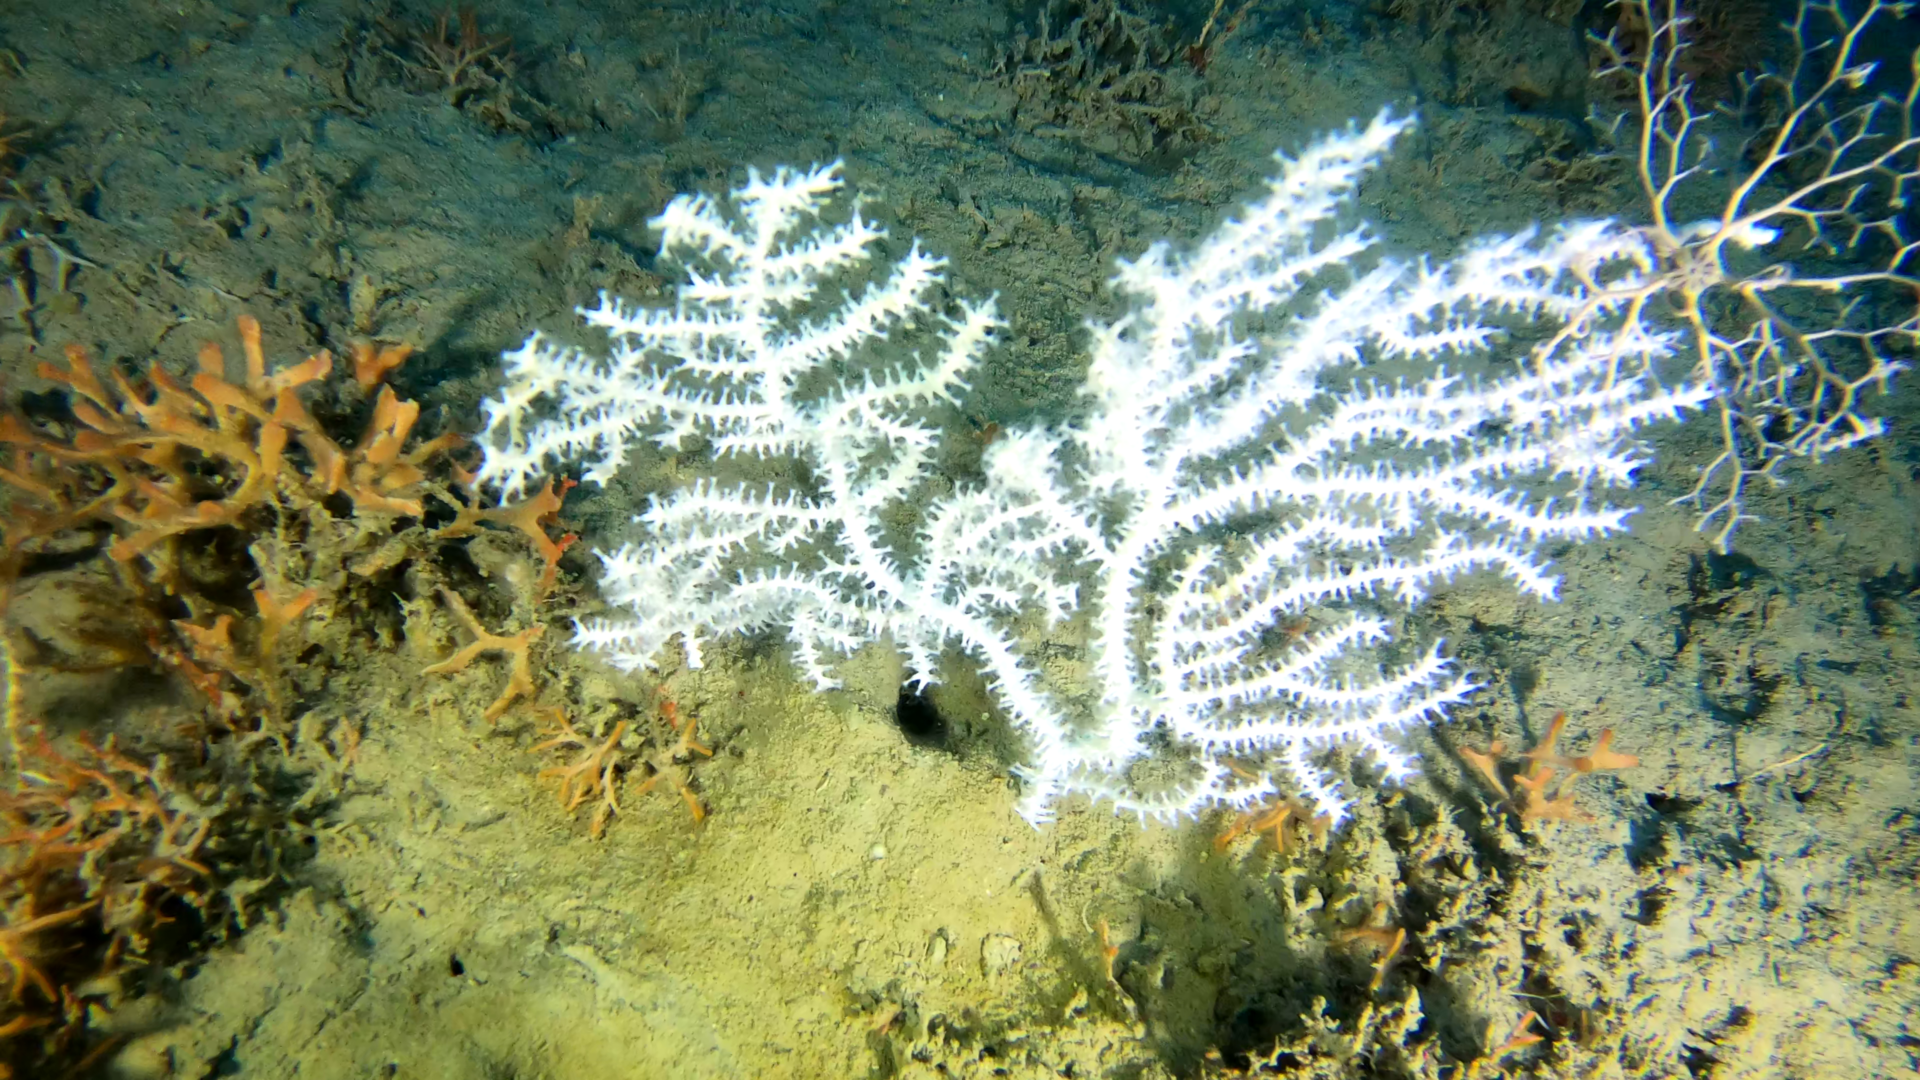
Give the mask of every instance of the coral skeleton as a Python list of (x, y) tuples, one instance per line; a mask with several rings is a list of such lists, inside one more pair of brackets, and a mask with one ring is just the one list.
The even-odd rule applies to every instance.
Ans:
[[(611, 338), (611, 355), (596, 357), (536, 334), (507, 358), (508, 386), (488, 407), (480, 482), (517, 496), (553, 467), (584, 460), (587, 480), (606, 483), (643, 436), (671, 450), (700, 437), (737, 471), (760, 464), (769, 481), (701, 480), (653, 499), (634, 543), (602, 553), (602, 592), (624, 617), (579, 622), (574, 639), (628, 669), (651, 668), (676, 639), (693, 667), (710, 638), (783, 628), (798, 666), (820, 686), (834, 685), (829, 661), (877, 640), (899, 646), (915, 684), (932, 682), (944, 647), (970, 653), (1029, 747), (1020, 812), (1038, 824), (1075, 791), (1143, 816), (1171, 820), (1218, 806), (1244, 813), (1285, 789), (1337, 822), (1348, 806), (1325, 751), (1349, 745), (1402, 778), (1411, 758), (1392, 736), (1461, 702), (1475, 687), (1433, 644), (1408, 641), (1402, 619), (1438, 586), (1483, 568), (1544, 599), (1556, 591), (1540, 549), (1619, 531), (1630, 511), (1605, 502), (1644, 459), (1637, 430), (1708, 402), (1711, 387), (1657, 376), (1680, 341), (1646, 320), (1617, 318), (1609, 296), (1630, 294), (1655, 265), (1640, 233), (1604, 220), (1481, 240), (1447, 262), (1392, 260), (1346, 212), (1358, 185), (1413, 120), (1386, 113), (1281, 160), (1267, 194), (1187, 253), (1162, 243), (1120, 266), (1112, 284), (1128, 305), (1117, 321), (1093, 324), (1081, 415), (1068, 425), (1008, 429), (985, 450), (982, 480), (940, 493), (927, 414), (960, 391), (1000, 325), (992, 300), (942, 302), (942, 261), (915, 246), (873, 275), (883, 231), (860, 214), (830, 215), (840, 166), (753, 175), (727, 199), (682, 195), (657, 218), (663, 254), (689, 267), (672, 307), (640, 309), (606, 296), (582, 317)], [(1084, 642), (1084, 671), (1042, 663), (1041, 637)], [(1545, 346), (1499, 355), (1508, 328), (1554, 328)], [(898, 535), (902, 511), (917, 515), (918, 535)]]

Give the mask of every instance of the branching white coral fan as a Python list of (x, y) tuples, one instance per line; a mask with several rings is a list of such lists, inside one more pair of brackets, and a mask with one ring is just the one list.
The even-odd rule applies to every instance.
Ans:
[[(1368, 126), (1324, 139), (1282, 165), (1266, 196), (1183, 255), (1163, 243), (1121, 266), (1113, 283), (1129, 307), (1116, 323), (1093, 323), (1084, 412), (1071, 426), (1008, 431), (987, 450), (983, 481), (927, 500), (935, 434), (915, 413), (961, 388), (997, 325), (991, 301), (935, 314), (940, 262), (914, 248), (863, 293), (836, 296), (831, 283), (865, 265), (882, 232), (863, 219), (825, 221), (837, 168), (754, 176), (726, 202), (681, 196), (659, 217), (664, 252), (693, 266), (673, 308), (635, 310), (608, 299), (582, 315), (612, 337), (612, 355), (593, 359), (536, 336), (508, 358), (509, 388), (489, 408), (483, 480), (515, 492), (549, 465), (586, 458), (589, 479), (606, 479), (642, 432), (670, 447), (704, 434), (716, 453), (798, 465), (773, 487), (703, 481), (660, 497), (640, 518), (641, 539), (603, 557), (605, 596), (630, 617), (579, 626), (575, 639), (627, 666), (648, 666), (676, 635), (695, 664), (705, 637), (784, 626), (803, 670), (826, 685), (829, 657), (887, 637), (905, 650), (914, 679), (930, 681), (940, 649), (956, 643), (975, 658), (1030, 748), (1021, 813), (1039, 823), (1072, 791), (1166, 820), (1217, 805), (1243, 807), (1283, 787), (1338, 819), (1345, 806), (1324, 751), (1351, 743), (1400, 776), (1410, 764), (1394, 733), (1463, 699), (1473, 687), (1432, 645), (1400, 641), (1401, 617), (1436, 585), (1484, 567), (1545, 598), (1556, 588), (1537, 555), (1543, 544), (1618, 530), (1627, 512), (1598, 502), (1599, 489), (1631, 482), (1638, 426), (1700, 404), (1710, 391), (1655, 378), (1674, 342), (1604, 301), (1607, 290), (1650, 273), (1651, 255), (1636, 232), (1601, 221), (1479, 242), (1448, 263), (1403, 263), (1374, 255), (1371, 233), (1341, 220), (1360, 180), (1412, 121), (1383, 113)], [(1545, 343), (1481, 380), (1447, 372), (1442, 362), (1480, 362), (1511, 326), (1541, 325)], [(1084, 672), (1035, 661), (1040, 633), (1085, 642)], [(889, 523), (917, 496), (919, 535), (902, 544)], [(906, 351), (911, 336), (926, 339), (930, 356)]]
[[(885, 536), (885, 515), (927, 477), (938, 432), (915, 419), (914, 411), (959, 389), (998, 325), (992, 301), (959, 305), (950, 319), (930, 315), (943, 261), (912, 248), (884, 279), (830, 308), (823, 298), (830, 283), (866, 265), (885, 232), (855, 213), (843, 224), (823, 224), (819, 212), (839, 186), (838, 164), (805, 172), (780, 169), (766, 179), (755, 173), (723, 206), (706, 197), (677, 197), (652, 224), (663, 233), (662, 253), (709, 266), (712, 278), (692, 268), (673, 308), (639, 309), (605, 296), (584, 318), (607, 332), (615, 348), (604, 361), (558, 346), (536, 334), (507, 358), (506, 395), (487, 404), (487, 450), (478, 480), (517, 495), (550, 462), (587, 459), (587, 479), (600, 482), (618, 473), (630, 442), (646, 431), (669, 449), (696, 435), (708, 438), (716, 455), (796, 460), (810, 470), (811, 484), (724, 485), (706, 481), (656, 500), (644, 516), (646, 540), (602, 555), (606, 598), (633, 611), (630, 620), (582, 623), (575, 640), (608, 653), (623, 666), (645, 666), (676, 634), (696, 667), (703, 638), (773, 624), (787, 627), (802, 667), (821, 685), (832, 684), (823, 653), (846, 653), (891, 630), (905, 643), (940, 635), (907, 624), (916, 583), (896, 559)], [(932, 320), (935, 358), (865, 355)], [(521, 427), (531, 405), (543, 397), (558, 406), (559, 416)]]

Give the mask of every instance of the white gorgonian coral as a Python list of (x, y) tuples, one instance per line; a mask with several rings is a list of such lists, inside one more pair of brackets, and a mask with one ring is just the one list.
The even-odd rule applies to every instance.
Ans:
[[(704, 639), (767, 627), (784, 628), (802, 669), (824, 686), (832, 657), (884, 638), (905, 650), (913, 679), (930, 681), (941, 649), (956, 644), (974, 658), (1030, 748), (1020, 812), (1037, 823), (1073, 791), (1167, 820), (1217, 805), (1244, 807), (1283, 787), (1337, 818), (1345, 805), (1322, 752), (1351, 743), (1401, 775), (1409, 762), (1392, 735), (1462, 699), (1473, 687), (1432, 644), (1398, 641), (1400, 614), (1456, 575), (1489, 568), (1542, 598), (1556, 587), (1537, 554), (1544, 544), (1617, 531), (1627, 512), (1602, 503), (1601, 489), (1631, 482), (1639, 426), (1703, 403), (1710, 390), (1655, 378), (1674, 341), (1605, 299), (1652, 272), (1641, 234), (1605, 221), (1481, 241), (1442, 263), (1381, 258), (1366, 227), (1342, 223), (1359, 181), (1413, 121), (1384, 114), (1282, 162), (1265, 196), (1186, 253), (1162, 243), (1120, 267), (1113, 283), (1128, 305), (1117, 322), (1093, 324), (1083, 413), (1072, 425), (1006, 431), (986, 452), (983, 479), (930, 499), (934, 439), (921, 410), (961, 389), (998, 325), (992, 302), (940, 304), (941, 262), (914, 247), (861, 292), (848, 296), (837, 283), (869, 266), (883, 233), (859, 215), (828, 221), (838, 166), (752, 178), (724, 201), (682, 195), (657, 220), (664, 254), (690, 267), (672, 307), (637, 309), (607, 298), (582, 316), (609, 334), (611, 354), (591, 357), (536, 336), (508, 357), (508, 389), (489, 405), (483, 479), (512, 493), (552, 466), (583, 459), (593, 481), (617, 472), (629, 442), (644, 436), (671, 447), (699, 434), (717, 454), (788, 465), (771, 485), (700, 480), (654, 500), (633, 543), (603, 554), (602, 592), (626, 617), (579, 625), (575, 639), (628, 667), (649, 666), (676, 637), (696, 665)], [(1442, 365), (1481, 366), (1507, 328), (1529, 324), (1551, 331), (1540, 346), (1476, 379)], [(1036, 662), (1039, 633), (1084, 644), (1079, 671)], [(919, 536), (899, 543), (896, 524), (911, 505)]]

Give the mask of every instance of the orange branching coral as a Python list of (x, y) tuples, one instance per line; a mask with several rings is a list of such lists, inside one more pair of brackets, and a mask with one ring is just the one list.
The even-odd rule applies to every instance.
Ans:
[(1345, 941), (1358, 942), (1377, 950), (1378, 956), (1368, 988), (1370, 993), (1380, 988), (1391, 965), (1404, 949), (1409, 934), (1405, 928), (1391, 925), (1387, 922), (1389, 905), (1383, 901), (1375, 903), (1367, 923), (1340, 931), (1338, 936)]
[(429, 23), (379, 16), (367, 42), (374, 51), (397, 64), (408, 81), (441, 94), (446, 104), (463, 110), (472, 105), (475, 116), (497, 130), (526, 134), (533, 130), (532, 122), (516, 113), (516, 108), (529, 108), (551, 119), (553, 111), (517, 83), (518, 70), (509, 35), (482, 33), (477, 13), (465, 7), (456, 14), (450, 6)]
[[(546, 531), (563, 494), (551, 488), (514, 507), (482, 511), (443, 456), (457, 437), (418, 438), (420, 407), (383, 383), (410, 350), (359, 343), (351, 349), (354, 390), (322, 387), (334, 364), (326, 350), (270, 372), (257, 321), (241, 318), (237, 363), (209, 344), (190, 378), (153, 366), (140, 375), (97, 362), (77, 347), (39, 373), (68, 393), (66, 411), (0, 412), (0, 607), (16, 670), (88, 670), (100, 660), (75, 651), (110, 628), (113, 665), (148, 663), (177, 676), (207, 703), (182, 730), (194, 736), (178, 759), (195, 770), (220, 757), (224, 786), (196, 801), (157, 757), (151, 764), (97, 740), (62, 749), (37, 736), (18, 745), (17, 786), (0, 793), (0, 982), (13, 991), (0, 1005), (0, 1078), (11, 1065), (46, 1076), (51, 1053), (70, 1061), (90, 1006), (74, 990), (121, 960), (141, 956), (162, 913), (209, 934), (239, 910), (230, 883), (235, 859), (256, 861), (251, 881), (271, 881), (280, 860), (274, 837), (284, 815), (301, 813), (345, 772), (361, 739), (359, 728), (302, 714), (302, 695), (317, 688), (324, 665), (303, 664), (326, 639), (301, 632), (312, 611), (337, 625), (363, 594), (439, 585), (442, 554), (482, 531), (508, 539), (506, 557), (549, 591), (567, 541)], [(509, 689), (488, 712), (491, 719), (535, 688), (527, 651), (539, 627), (509, 637), (487, 634), (450, 589), (447, 603), (476, 640), (434, 670), (459, 670), (493, 647), (514, 654)], [(102, 597), (100, 621), (37, 636), (22, 614), (48, 605), (8, 605), (12, 592), (77, 581)], [(231, 783), (233, 769), (277, 772), (296, 759), (310, 790), (294, 808), (262, 806), (259, 784)], [(323, 427), (313, 413), (358, 407), (366, 422), (357, 439)], [(264, 765), (244, 751), (258, 739), (272, 739), (289, 752)], [(242, 737), (219, 746), (206, 722)]]
[[(577, 534), (565, 533), (556, 538), (547, 533), (547, 524), (556, 519), (566, 492), (575, 485), (572, 480), (563, 481), (556, 492), (554, 480), (549, 479), (539, 491), (519, 501), (498, 507), (483, 507), (475, 503), (457, 507), (455, 520), (438, 531), (438, 535), (446, 539), (478, 532), (483, 524), (495, 524), (520, 533), (527, 538), (542, 561), (543, 569), (536, 588), (536, 598), (545, 598), (556, 582), (560, 557), (577, 539)], [(462, 475), (461, 484), (470, 486), (471, 477)]]
[(420, 68), (443, 82), (450, 97), (466, 89), (478, 70), (487, 63), (499, 64), (510, 57), (511, 38), (506, 35), (482, 35), (478, 29), (478, 17), (471, 8), (462, 8), (457, 15), (450, 8), (438, 15), (432, 32), (422, 31), (416, 34), (413, 41)]
[[(218, 810), (201, 805), (170, 779), (164, 758), (147, 765), (107, 745), (81, 741), (78, 754), (57, 749), (42, 733), (29, 730), (21, 750), (17, 785), (0, 796), (0, 961), (10, 986), (0, 1005), (0, 1077), (12, 1066), (43, 1065), (45, 1055), (75, 1038), (87, 1011), (71, 987), (146, 955), (152, 930), (167, 919), (162, 906), (177, 900), (204, 912), (214, 881), (201, 853)], [(51, 1027), (54, 1033), (36, 1047), (19, 1038), (29, 1031)]]
[[(484, 507), (473, 501), (453, 504), (455, 519), (435, 532), (436, 538), (447, 539), (482, 533), (485, 526), (497, 526), (525, 537), (542, 565), (539, 576), (532, 586), (530, 600), (543, 601), (556, 585), (560, 558), (577, 537), (567, 532), (556, 538), (547, 533), (548, 523), (556, 519), (570, 481), (557, 488), (551, 479), (538, 492), (519, 501), (498, 507)], [(509, 655), (511, 662), (508, 685), (484, 714), (489, 723), (497, 720), (519, 698), (533, 699), (537, 692), (532, 676), (530, 645), (544, 630), (538, 625), (511, 635), (499, 635), (485, 629), (462, 598), (443, 587), (441, 595), (458, 620), (475, 639), (446, 660), (423, 669), (428, 674), (452, 673), (464, 670), (476, 657), (492, 651)], [(470, 490), (470, 477), (455, 474), (458, 484)]]
[(220, 612), (208, 626), (177, 618), (171, 623), (185, 644), (184, 652), (157, 638), (148, 643), (154, 656), (175, 670), (206, 699), (213, 714), (226, 727), (237, 731), (246, 726), (246, 696), (241, 689), (259, 690), (273, 720), (284, 719), (290, 706), (275, 670), (278, 639), (319, 597), (318, 589), (308, 588), (282, 602), (263, 587), (251, 590), (258, 619), (251, 648), (243, 647), (233, 639), (234, 615)]
[(1289, 797), (1277, 796), (1270, 804), (1240, 813), (1214, 841), (1216, 850), (1225, 851), (1242, 836), (1250, 833), (1271, 835), (1275, 849), (1282, 855), (1289, 853), (1293, 826), (1299, 825), (1307, 828), (1313, 841), (1317, 844), (1326, 837), (1332, 821), (1327, 815), (1314, 815), (1304, 803)]
[[(65, 439), (32, 428), (17, 415), (0, 416), (0, 444), (11, 451), (0, 469), (0, 479), (40, 506), (17, 509), (0, 551), (13, 556), (29, 540), (97, 520), (119, 521), (124, 532), (108, 549), (115, 559), (129, 560), (184, 532), (239, 524), (248, 510), (282, 500), (309, 507), (332, 495), (345, 495), (357, 513), (421, 514), (418, 487), (425, 478), (423, 463), (457, 443), (457, 436), (447, 435), (405, 448), (420, 408), (382, 387), (366, 435), (351, 449), (340, 447), (315, 421), (296, 392), (329, 374), (333, 356), (325, 350), (269, 375), (257, 320), (245, 315), (237, 320), (244, 351), (244, 375), (238, 383), (227, 380), (222, 350), (210, 343), (199, 352), (199, 371), (184, 385), (155, 364), (138, 386), (114, 369), (104, 381), (83, 348), (68, 346), (65, 370), (43, 363), (38, 374), (73, 392), (72, 412), (81, 427)], [(289, 450), (296, 447), (305, 455), (305, 467), (290, 464)]]
[(363, 393), (372, 393), (385, 379), (393, 371), (412, 355), (413, 346), (403, 344), (383, 347), (367, 341), (356, 341), (350, 346), (354, 379)]
[[(1514, 1023), (1503, 1042), (1492, 1048), (1486, 1056), (1466, 1062), (1459, 1074), (1466, 1080), (1479, 1080), (1488, 1068), (1502, 1069), (1503, 1058), (1545, 1041), (1548, 1036), (1534, 1030), (1535, 1023), (1545, 1026), (1545, 1022), (1537, 1011), (1529, 1010)], [(1490, 1042), (1494, 1036), (1495, 1029), (1490, 1022), (1486, 1039)], [(1500, 1076), (1512, 1075), (1503, 1071)]]
[[(107, 534), (106, 552), (123, 568), (118, 576), (135, 591), (130, 609), (166, 611), (146, 634), (152, 656), (207, 698), (217, 722), (232, 730), (281, 731), (294, 703), (276, 658), (283, 635), (323, 594), (309, 582), (341, 582), (340, 565), (375, 543), (418, 552), (431, 534), (421, 526), (427, 496), (461, 509), (464, 500), (428, 474), (429, 463), (460, 441), (456, 435), (414, 439), (421, 408), (380, 383), (411, 351), (403, 346), (354, 345), (354, 377), (372, 399), (364, 432), (346, 445), (325, 431), (303, 400), (333, 370), (333, 355), (324, 350), (270, 372), (258, 321), (244, 315), (237, 322), (242, 355), (233, 374), (219, 345), (202, 346), (196, 372), (184, 381), (155, 364), (138, 380), (96, 362), (77, 346), (68, 347), (64, 366), (41, 364), (40, 375), (70, 392), (70, 417), (30, 419), (19, 413), (0, 414), (0, 485), (13, 493), (0, 529), (0, 602), (37, 552), (55, 550), (55, 537), (81, 529)], [(239, 534), (250, 561), (217, 568), (240, 579), (255, 605), (233, 607), (233, 592), (186, 580), (184, 565), (219, 546), (182, 540), (224, 530)], [(167, 598), (141, 596), (152, 585)]]
[(0, 177), (8, 177), (12, 175), (13, 167), (23, 155), (17, 144), (33, 132), (32, 126), (13, 121), (4, 113), (0, 111)]
[[(1282, 855), (1289, 853), (1294, 825), (1306, 826), (1313, 842), (1317, 844), (1326, 838), (1332, 823), (1328, 815), (1314, 815), (1303, 801), (1289, 796), (1277, 795), (1267, 804), (1238, 814), (1225, 830), (1215, 837), (1215, 850), (1225, 852), (1241, 837), (1248, 834), (1271, 834), (1275, 850)], [(1229, 763), (1229, 768), (1243, 778), (1251, 781), (1257, 779), (1254, 773), (1236, 764)]]
[[(101, 902), (104, 925), (144, 949), (143, 927), (161, 890), (200, 903), (200, 888), (211, 871), (197, 858), (217, 811), (198, 804), (172, 783), (163, 757), (148, 765), (118, 751), (110, 741), (101, 747), (81, 738), (79, 754), (68, 756), (37, 732), (22, 751), (22, 782), (15, 792), (0, 796), (0, 815), (11, 827), (3, 842), (10, 846), (8, 862), (0, 874), (7, 889), (44, 875), (57, 865), (81, 869), (89, 897)], [(112, 857), (82, 867), (83, 857), (105, 852)]]
[[(1463, 748), (1459, 751), (1522, 820), (1591, 820), (1574, 805), (1573, 780), (1578, 776), (1597, 771), (1623, 769), (1639, 766), (1639, 758), (1611, 750), (1612, 728), (1602, 730), (1591, 753), (1577, 756), (1560, 756), (1555, 747), (1568, 719), (1563, 711), (1555, 714), (1547, 733), (1537, 746), (1522, 755), (1529, 763), (1511, 779), (1517, 791), (1510, 790), (1500, 776), (1500, 760), (1506, 749), (1504, 742), (1495, 740), (1485, 753)], [(1557, 786), (1552, 782), (1559, 769), (1569, 772)]]
[(529, 651), (532, 643), (542, 635), (545, 626), (536, 625), (511, 636), (497, 635), (485, 629), (459, 594), (443, 587), (441, 596), (456, 617), (474, 637), (473, 641), (445, 660), (422, 669), (423, 674), (448, 674), (463, 671), (479, 656), (489, 653), (501, 653), (510, 657), (509, 682), (483, 715), (491, 723), (497, 721), (515, 701), (524, 696), (530, 698), (535, 694)]
[(670, 700), (661, 703), (660, 716), (676, 734), (676, 741), (658, 750), (646, 760), (652, 775), (639, 788), (641, 795), (651, 790), (662, 777), (666, 777), (675, 787), (688, 807), (697, 826), (706, 817), (706, 810), (690, 786), (691, 770), (688, 764), (695, 754), (711, 758), (713, 750), (695, 740), (697, 718), (692, 716), (680, 719), (676, 703)]
[(1533, 1030), (1533, 1026), (1540, 1018), (1537, 1011), (1529, 1010), (1513, 1025), (1504, 1041), (1498, 1046), (1491, 1050), (1486, 1059), (1497, 1061), (1508, 1054), (1545, 1041), (1546, 1036)]
[(461, 442), (458, 434), (446, 433), (409, 451), (404, 448), (421, 409), (417, 402), (401, 401), (390, 387), (382, 386), (376, 399), (373, 420), (361, 442), (349, 453), (313, 440), (308, 448), (322, 465), (326, 493), (344, 492), (354, 503), (357, 511), (378, 510), (418, 518), (424, 509), (419, 498), (404, 495), (427, 478), (422, 464), (436, 454)]
[[(244, 316), (237, 321), (243, 354), (240, 376), (228, 379), (225, 356), (216, 344), (201, 348), (198, 373), (184, 383), (155, 364), (138, 384), (114, 369), (103, 374), (81, 348), (68, 347), (64, 369), (43, 363), (39, 374), (71, 391), (71, 422), (34, 422), (16, 413), (0, 414), (0, 484), (15, 492), (0, 532), (0, 588), (15, 578), (35, 545), (74, 528), (106, 526), (116, 534), (107, 551), (122, 563), (146, 557), (153, 577), (171, 590), (175, 572), (166, 543), (195, 531), (229, 528), (260, 535), (292, 514), (306, 515), (306, 532), (326, 531), (374, 536), (381, 550), (359, 553), (350, 566), (357, 576), (377, 573), (432, 540), (451, 540), (496, 528), (524, 535), (541, 562), (537, 600), (553, 588), (560, 558), (574, 537), (547, 532), (567, 489), (550, 484), (527, 499), (504, 507), (482, 508), (451, 464), (442, 480), (431, 476), (428, 465), (462, 440), (454, 433), (414, 440), (421, 407), (381, 383), (411, 353), (410, 348), (356, 343), (352, 348), (353, 380), (373, 398), (366, 428), (351, 446), (336, 441), (315, 419), (300, 396), (332, 372), (333, 356), (324, 350), (269, 374), (258, 321)], [(433, 530), (423, 523), (427, 498), (452, 512), (453, 521)], [(256, 574), (266, 580), (281, 568), (260, 566)], [(387, 527), (400, 519), (414, 519), (414, 528)]]
[(642, 796), (652, 790), (663, 777), (675, 787), (698, 826), (707, 814), (692, 786), (690, 762), (695, 754), (710, 757), (713, 750), (696, 740), (697, 717), (680, 718), (676, 702), (664, 701), (657, 717), (675, 735), (672, 742), (650, 737), (652, 752), (623, 752), (620, 744), (631, 728), (629, 721), (617, 721), (608, 737), (597, 744), (574, 728), (564, 711), (554, 707), (543, 711), (558, 726), (557, 734), (531, 748), (536, 752), (557, 749), (579, 751), (573, 762), (540, 770), (541, 779), (558, 778), (560, 802), (570, 813), (589, 799), (598, 799), (589, 830), (595, 840), (603, 836), (611, 817), (621, 809), (615, 794), (615, 785), (620, 776), (635, 766), (646, 769), (648, 776), (634, 792)]
[(588, 799), (597, 797), (598, 801), (590, 825), (590, 835), (597, 840), (602, 836), (612, 815), (620, 810), (615, 793), (617, 774), (624, 766), (619, 745), (629, 726), (626, 721), (619, 721), (605, 740), (597, 745), (574, 729), (564, 711), (554, 707), (546, 712), (560, 727), (559, 733), (533, 747), (534, 752), (558, 748), (577, 749), (583, 752), (572, 764), (541, 769), (540, 778), (558, 778), (560, 803), (570, 813)]
[(261, 662), (272, 662), (280, 636), (289, 625), (303, 614), (319, 597), (318, 590), (307, 588), (284, 602), (278, 601), (265, 588), (256, 588), (251, 592), (261, 621), (258, 637), (257, 650)]

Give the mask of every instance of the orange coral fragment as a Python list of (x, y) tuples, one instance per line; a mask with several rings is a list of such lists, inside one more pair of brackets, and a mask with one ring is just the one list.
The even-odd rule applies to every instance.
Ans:
[[(25, 541), (103, 517), (130, 527), (108, 550), (122, 562), (143, 555), (165, 540), (191, 530), (237, 525), (249, 509), (285, 500), (312, 505), (327, 494), (344, 493), (359, 511), (419, 516), (422, 506), (414, 491), (425, 480), (424, 462), (459, 442), (450, 434), (405, 449), (420, 410), (384, 389), (368, 431), (352, 450), (345, 450), (323, 431), (295, 392), (328, 376), (333, 358), (325, 349), (269, 375), (258, 320), (243, 315), (237, 320), (244, 370), (238, 381), (228, 379), (223, 351), (211, 342), (200, 349), (198, 371), (185, 385), (154, 364), (138, 386), (115, 369), (103, 379), (82, 347), (68, 345), (64, 369), (43, 362), (39, 375), (72, 391), (72, 411), (82, 428), (65, 441), (38, 432), (15, 416), (0, 420), (0, 446), (11, 448), (0, 478), (46, 508), (11, 514), (0, 558), (11, 557)], [(289, 465), (288, 449), (297, 444), (311, 463), (310, 473)], [(379, 354), (390, 367), (405, 357), (396, 346)]]
[(1317, 844), (1324, 840), (1331, 828), (1331, 818), (1324, 814), (1315, 815), (1303, 802), (1290, 797), (1276, 796), (1271, 803), (1239, 814), (1227, 828), (1215, 838), (1214, 844), (1216, 851), (1225, 851), (1240, 837), (1249, 833), (1270, 833), (1276, 850), (1283, 855), (1289, 853), (1294, 825), (1306, 827), (1313, 842)]
[(601, 838), (612, 815), (620, 810), (615, 794), (616, 773), (622, 766), (619, 745), (629, 726), (626, 721), (617, 722), (607, 738), (596, 746), (574, 729), (564, 712), (556, 708), (546, 711), (560, 726), (559, 734), (533, 747), (534, 752), (563, 747), (578, 748), (584, 752), (573, 764), (542, 769), (540, 778), (559, 777), (559, 796), (562, 804), (569, 813), (588, 799), (598, 796), (599, 801), (590, 824), (590, 837)]
[(49, 1001), (58, 1001), (54, 987), (30, 956), (29, 942), (34, 934), (78, 920), (96, 906), (96, 902), (89, 902), (80, 906), (30, 919), (24, 922), (0, 926), (0, 957), (14, 973), (10, 999), (14, 1004), (22, 1001), (25, 989), (30, 984), (38, 988)]
[[(1484, 753), (1462, 747), (1459, 754), (1479, 772), (1507, 805), (1524, 820), (1584, 821), (1592, 818), (1576, 807), (1571, 781), (1578, 776), (1598, 771), (1611, 771), (1639, 766), (1638, 757), (1612, 750), (1613, 729), (1602, 729), (1590, 754), (1568, 757), (1557, 752), (1557, 744), (1566, 727), (1567, 715), (1557, 711), (1540, 743), (1521, 755), (1529, 763), (1511, 780), (1517, 791), (1510, 790), (1500, 777), (1499, 759), (1506, 749), (1504, 742), (1494, 741)], [(1561, 768), (1569, 771), (1558, 786), (1552, 782)]]
[(535, 694), (529, 650), (532, 643), (540, 637), (546, 627), (537, 625), (510, 636), (497, 635), (485, 629), (462, 598), (451, 590), (442, 588), (439, 593), (457, 618), (476, 639), (445, 660), (422, 669), (423, 674), (457, 673), (464, 670), (479, 656), (489, 653), (503, 653), (511, 657), (508, 684), (483, 715), (490, 723), (498, 720), (515, 701), (524, 696), (530, 698)]
[(370, 342), (361, 341), (351, 343), (352, 363), (355, 381), (363, 392), (370, 392), (384, 380), (389, 373), (400, 366), (413, 352), (412, 346), (403, 344), (399, 345), (379, 347)]

